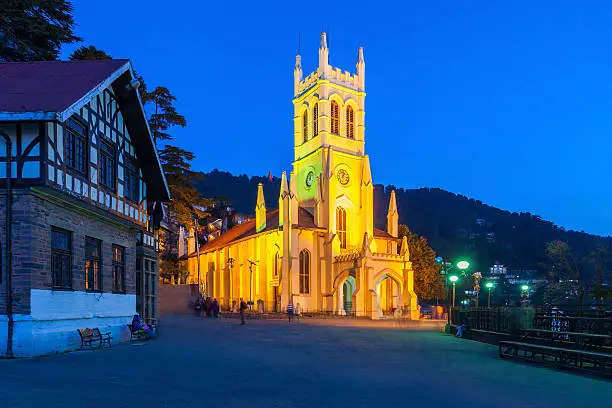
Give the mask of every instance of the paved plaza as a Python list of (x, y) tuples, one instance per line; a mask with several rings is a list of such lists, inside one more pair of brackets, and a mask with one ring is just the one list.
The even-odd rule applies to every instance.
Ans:
[(219, 407), (255, 408), (260, 407), (463, 407), (604, 407), (612, 401), (612, 386), (610, 382), (543, 368), (499, 360), (495, 346), (450, 337), (434, 330), (400, 328), (370, 322), (360, 326), (352, 324), (333, 325), (333, 321), (303, 322), (291, 324), (281, 321), (250, 321), (243, 327), (234, 319), (215, 320), (184, 316), (162, 318), (159, 337), (153, 341), (136, 344), (123, 344), (106, 350), (79, 352), (42, 358), (17, 360), (0, 360), (0, 407)]

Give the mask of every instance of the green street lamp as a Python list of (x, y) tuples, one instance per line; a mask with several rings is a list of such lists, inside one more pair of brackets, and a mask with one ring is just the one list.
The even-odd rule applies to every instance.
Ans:
[(522, 285), (521, 288), (522, 291), (528, 291), (529, 287), (528, 285)]
[(458, 280), (459, 279), (458, 276), (454, 275), (453, 275), (449, 277), (449, 279), (452, 283), (453, 285), (452, 304), (453, 309), (455, 306), (455, 299), (456, 287), (456, 283)]
[(491, 306), (491, 291), (494, 285), (492, 282), (487, 282), (485, 285), (486, 289), (487, 287), (489, 291), (488, 294), (488, 308), (492, 307)]
[(469, 268), (470, 264), (470, 263), (464, 260), (460, 261), (455, 265), (461, 270), (464, 271)]
[(521, 290), (521, 303), (524, 305), (522, 306), (526, 306), (529, 300), (529, 287), (527, 284), (523, 284), (520, 288)]

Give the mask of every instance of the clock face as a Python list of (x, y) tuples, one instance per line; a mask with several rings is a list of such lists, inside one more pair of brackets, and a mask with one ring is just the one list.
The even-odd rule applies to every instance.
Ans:
[(337, 178), (341, 185), (346, 185), (349, 183), (350, 179), (349, 173), (344, 169), (340, 169), (337, 173)]
[(310, 188), (312, 185), (314, 181), (314, 172), (310, 171), (307, 175), (305, 180), (305, 184), (307, 188)]

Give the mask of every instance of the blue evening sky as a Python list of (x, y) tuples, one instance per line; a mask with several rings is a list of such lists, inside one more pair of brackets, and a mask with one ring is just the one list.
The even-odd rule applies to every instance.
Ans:
[[(83, 39), (117, 58), (129, 58), (151, 88), (163, 84), (178, 97), (177, 109), (187, 117), (189, 127), (174, 131), (177, 144), (196, 153), (195, 169), (205, 171), (216, 168), (237, 174), (264, 175), (289, 170), (293, 155), (292, 117), (293, 67), (300, 32), (305, 75), (315, 68), (320, 30), (330, 30), (330, 63), (354, 72), (358, 45), (364, 45), (366, 64), (366, 151), (370, 154), (374, 181), (406, 188), (439, 187), (510, 211), (529, 211), (568, 228), (612, 236), (610, 157), (612, 150), (612, 1), (423, 1), (316, 2), (108, 0), (101, 2), (74, 0), (77, 31)], [(64, 57), (76, 47), (65, 48)]]

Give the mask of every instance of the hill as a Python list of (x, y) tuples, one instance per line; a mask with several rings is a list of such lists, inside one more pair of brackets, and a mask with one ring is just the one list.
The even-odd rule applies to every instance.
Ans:
[[(374, 198), (375, 225), (379, 228), (385, 228), (387, 208), (390, 191), (396, 189), (400, 222), (418, 234), (426, 237), (437, 254), (451, 260), (468, 256), (476, 270), (487, 273), (489, 266), (497, 261), (515, 271), (522, 271), (522, 275), (538, 278), (544, 277), (552, 267), (546, 255), (546, 243), (560, 239), (568, 243), (580, 265), (584, 280), (594, 280), (596, 267), (593, 255), (598, 250), (600, 254), (599, 262), (604, 265), (603, 270), (610, 270), (610, 263), (608, 254), (612, 255), (612, 238), (599, 236), (565, 229), (530, 213), (520, 213), (505, 211), (485, 204), (480, 201), (435, 188), (405, 189), (392, 186), (375, 185)], [(235, 176), (227, 172), (215, 170), (203, 174), (196, 187), (207, 197), (223, 197), (231, 200), (234, 208), (240, 213), (253, 214), (258, 183), (263, 183), (267, 209), (277, 208), (280, 179), (243, 175)]]

